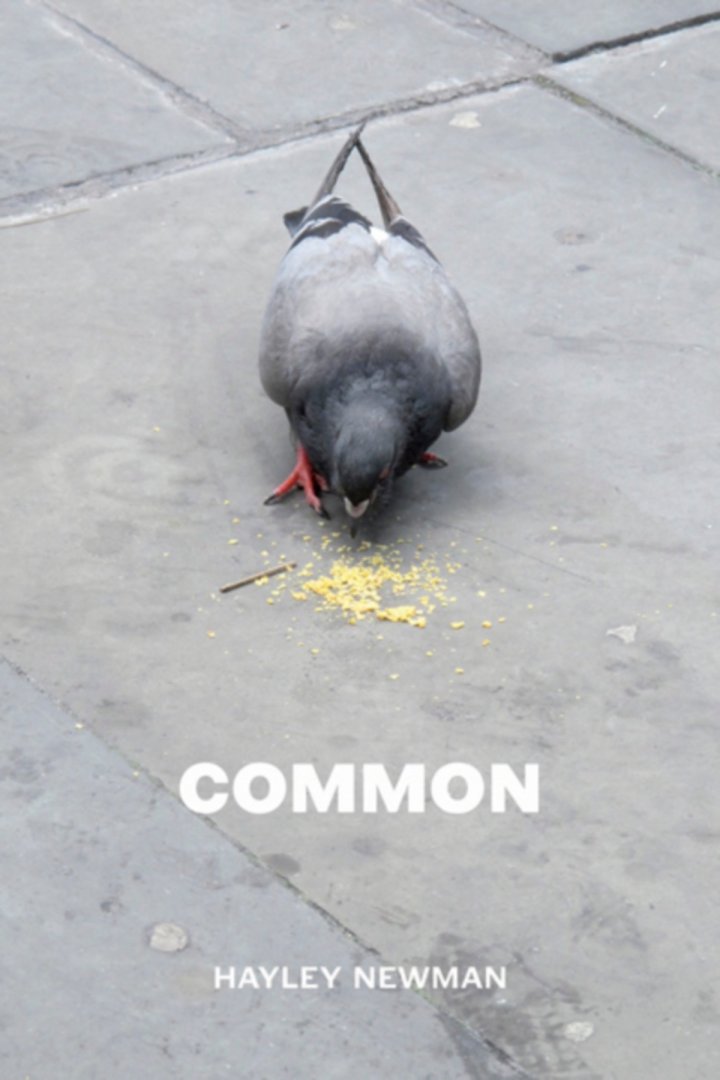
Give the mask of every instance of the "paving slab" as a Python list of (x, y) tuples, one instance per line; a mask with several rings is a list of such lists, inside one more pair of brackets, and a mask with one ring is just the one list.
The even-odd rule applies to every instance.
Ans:
[(0, 96), (0, 123), (4, 131), (0, 165), (0, 198), (81, 181), (96, 175), (181, 155), (191, 155), (230, 143), (226, 135), (180, 113), (158, 89), (116, 64), (91, 53), (81, 42), (66, 35), (42, 8), (7, 3), (0, 14), (0, 66), (4, 91)]
[[(298, 499), (278, 508), (260, 504), (291, 462), (284, 417), (258, 388), (256, 354), (262, 304), (286, 242), (279, 214), (307, 200), (338, 144), (338, 135), (264, 152), (91, 202), (75, 215), (5, 232), (6, 415), (2, 499), (7, 510), (3, 650), (89, 726), (174, 792), (188, 764), (215, 760), (231, 773), (248, 761), (313, 762), (321, 773), (337, 762), (383, 762), (391, 773), (406, 761), (541, 764), (540, 814), (401, 815), (250, 815), (229, 806), (216, 824), (392, 962), (507, 963), (508, 991), (481, 994), (447, 990), (438, 1002), (477, 1036), (489, 1039), (534, 1076), (703, 1080), (717, 1073), (717, 1023), (708, 979), (717, 966), (717, 870), (706, 858), (714, 834), (717, 610), (716, 395), (718, 188), (709, 178), (613, 124), (538, 88), (526, 87), (376, 122), (367, 142), (399, 204), (426, 234), (468, 300), (485, 348), (486, 375), (478, 414), (439, 447), (452, 463), (441, 475), (413, 471), (399, 486), (393, 508), (369, 535), (382, 559), (397, 551), (413, 566), (434, 555), (454, 602), (437, 605), (424, 629), (365, 620), (353, 625), (264, 585), (220, 597), (216, 586), (288, 557), (326, 571), (349, 542), (340, 515), (324, 525)], [(354, 162), (341, 189), (369, 209), (368, 185)]]
[[(415, 993), (353, 988), (353, 968), (371, 970), (379, 961), (221, 835), (137, 772), (7, 665), (0, 662), (2, 768), (0, 772), (0, 863), (3, 883), (0, 910), (4, 974), (0, 996), (3, 1030), (0, 1069), (3, 1076), (115, 1080), (133, 1074), (178, 1080), (216, 1080), (221, 1077), (285, 1078), (347, 1077), (348, 1061), (363, 1062), (367, 1075), (380, 1078), (400, 1075), (457, 1080), (472, 1074), (499, 1078), (519, 1075)], [(247, 965), (287, 966), (287, 990), (229, 989), (230, 969)], [(335, 974), (332, 989), (292, 990), (302, 965), (322, 965)], [(215, 966), (226, 976), (216, 990)]]
[(677, 148), (709, 167), (720, 170), (720, 111), (708, 104), (720, 100), (720, 26), (715, 25), (686, 31), (578, 60), (553, 70), (553, 78), (562, 85), (586, 96), (608, 110)]
[(554, 0), (549, 4), (539, 0), (462, 0), (462, 8), (483, 17), (493, 24), (542, 49), (553, 56), (560, 56), (597, 45), (620, 41), (624, 38), (656, 32), (668, 27), (720, 14), (716, 0), (636, 0), (631, 4), (615, 0), (604, 4), (593, 3), (579, 4), (569, 0)]
[(262, 132), (287, 132), (308, 125), (318, 126), (328, 117), (386, 107), (391, 102), (452, 91), (466, 82), (491, 85), (537, 70), (541, 58), (525, 47), (486, 27), (469, 33), (399, 0), (371, 0), (351, 8), (340, 2), (299, 5), (283, 0), (258, 5), (251, 0), (208, 0), (203, 6), (201, 43), (197, 35), (197, 5), (185, 0), (157, 0), (151, 5), (135, 0), (119, 5), (109, 0), (58, 0), (57, 7), (150, 68), (185, 89), (240, 126), (247, 138)]

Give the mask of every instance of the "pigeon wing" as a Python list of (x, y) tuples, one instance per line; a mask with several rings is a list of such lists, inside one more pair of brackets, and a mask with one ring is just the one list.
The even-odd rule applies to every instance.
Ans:
[(450, 388), (450, 397), (445, 415), (444, 428), (449, 431), (455, 429), (467, 419), (475, 407), (479, 391), (481, 372), (481, 357), (478, 340), (464, 301), (449, 279), (444, 269), (416, 228), (401, 215), (390, 224), (384, 250), (395, 286), (396, 296), (402, 297), (401, 306), (410, 327), (420, 338), (446, 372)]
[(327, 196), (305, 213), (279, 269), (263, 319), (260, 347), (260, 375), (265, 392), (273, 400), (287, 409), (297, 385), (323, 375), (332, 376), (333, 365), (341, 361), (335, 347), (349, 335), (362, 333), (362, 319), (359, 310), (352, 310), (354, 298), (359, 298), (367, 309), (372, 303), (377, 245), (371, 234), (370, 222), (337, 196)]

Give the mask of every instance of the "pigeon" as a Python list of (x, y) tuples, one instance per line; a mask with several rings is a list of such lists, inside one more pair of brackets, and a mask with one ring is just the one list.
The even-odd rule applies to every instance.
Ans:
[[(477, 400), (482, 366), (479, 345), (466, 306), (421, 234), (404, 216), (383, 183), (361, 139), (362, 123), (344, 143), (311, 205), (283, 216), (292, 240), (278, 270), (263, 321), (259, 362), (261, 383), (269, 398), (285, 409), (296, 446), (296, 463), (288, 478), (274, 490), (265, 503), (275, 504), (296, 488), (302, 488), (308, 505), (327, 518), (322, 497), (327, 491), (341, 497), (354, 534), (359, 520), (376, 499), (381, 506), (387, 501), (394, 480), (415, 465), (438, 469), (447, 463), (428, 450), (443, 431), (453, 431), (471, 415)], [(352, 151), (359, 153), (376, 196), (382, 220), (381, 228), (332, 192)]]

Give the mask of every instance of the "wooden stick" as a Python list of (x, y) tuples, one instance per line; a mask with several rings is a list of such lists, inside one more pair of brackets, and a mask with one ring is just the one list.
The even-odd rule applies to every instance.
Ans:
[(271, 577), (295, 569), (297, 564), (294, 562), (289, 562), (270, 569), (262, 570), (255, 573), (236, 582), (226, 584), (220, 587), (219, 592), (226, 593), (247, 585), (266, 577)]

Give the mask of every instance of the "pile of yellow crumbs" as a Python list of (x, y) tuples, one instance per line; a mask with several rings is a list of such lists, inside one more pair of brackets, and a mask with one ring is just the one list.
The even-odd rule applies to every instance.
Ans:
[(438, 604), (445, 606), (449, 601), (445, 589), (445, 583), (434, 560), (429, 558), (404, 569), (398, 556), (388, 559), (378, 552), (350, 562), (344, 556), (333, 561), (327, 574), (314, 578), (312, 563), (299, 572), (299, 577), (303, 579), (302, 588), (291, 593), (296, 600), (317, 599), (321, 610), (338, 609), (351, 624), (370, 616), (387, 622), (406, 623), (419, 628), (426, 627), (427, 616), (433, 612)]
[[(407, 566), (399, 549), (385, 545), (371, 545), (367, 543), (345, 555), (342, 548), (328, 568), (318, 573), (314, 561), (307, 563), (288, 580), (281, 580), (268, 598), (268, 603), (275, 603), (289, 586), (293, 600), (315, 602), (315, 610), (338, 610), (351, 625), (368, 618), (406, 624), (422, 629), (426, 626), (428, 617), (436, 608), (454, 602), (455, 597), (448, 596), (446, 582), (435, 559), (427, 557)], [(460, 570), (460, 564), (448, 562), (444, 570), (450, 575)], [(268, 578), (258, 580), (257, 585), (266, 584)], [(322, 543), (323, 551), (330, 545)]]

